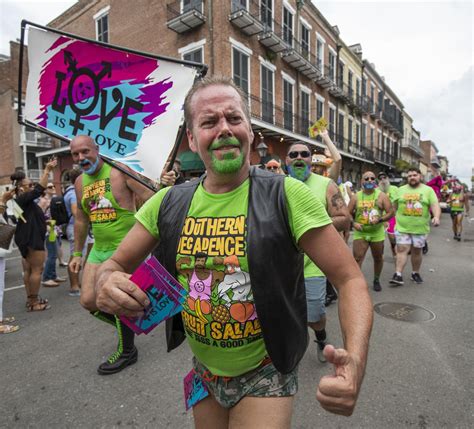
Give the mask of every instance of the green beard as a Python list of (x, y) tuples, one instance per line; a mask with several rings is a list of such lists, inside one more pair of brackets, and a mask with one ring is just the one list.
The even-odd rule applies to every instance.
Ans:
[(215, 141), (210, 145), (209, 150), (211, 157), (211, 167), (214, 172), (218, 174), (234, 174), (240, 170), (244, 162), (244, 156), (241, 150), (238, 156), (233, 153), (228, 153), (224, 154), (223, 159), (219, 159), (214, 155), (213, 150), (225, 146), (230, 146), (241, 147), (239, 140), (234, 137), (229, 138)]

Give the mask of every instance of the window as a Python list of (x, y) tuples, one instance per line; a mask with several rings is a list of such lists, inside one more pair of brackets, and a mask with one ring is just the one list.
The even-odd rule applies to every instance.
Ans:
[(351, 146), (353, 142), (353, 120), (349, 118), (348, 121), (348, 138), (349, 146)]
[(328, 130), (330, 138), (334, 141), (335, 129), (335, 110), (333, 107), (329, 107), (329, 130)]
[(323, 72), (324, 58), (324, 42), (320, 39), (318, 37), (317, 42), (316, 50), (317, 62), (317, 66), (321, 72), (322, 70)]
[(370, 147), (373, 151), (374, 147), (374, 130), (372, 127), (370, 130)]
[(335, 71), (336, 57), (332, 51), (329, 51), (329, 78), (334, 81), (335, 81)]
[(359, 103), (360, 103), (360, 80), (356, 78), (356, 102)]
[(241, 10), (247, 10), (247, 0), (232, 0), (232, 12), (235, 12)]
[(203, 0), (182, 0), (182, 12), (185, 13), (194, 9), (202, 13)]
[(288, 45), (293, 46), (293, 16), (289, 10), (285, 7), (283, 9), (283, 39)]
[(196, 62), (201, 63), (203, 62), (203, 48), (199, 48), (192, 51), (183, 54), (183, 60)]
[(273, 28), (272, 21), (272, 0), (261, 0), (260, 10), (261, 12), (261, 20), (263, 24), (271, 29)]
[(267, 121), (265, 122), (273, 123), (273, 72), (268, 68), (262, 65), (261, 68), (261, 76), (262, 110), (262, 120)]
[(301, 108), (301, 134), (306, 135), (308, 135), (309, 131), (308, 131), (310, 124), (310, 96), (307, 92), (303, 91), (300, 92)]
[(356, 123), (356, 129), (355, 142), (358, 147), (360, 147), (360, 124), (358, 123)]
[(316, 106), (317, 120), (324, 116), (324, 108), (323, 101), (317, 99)]
[(344, 115), (341, 113), (339, 113), (338, 118), (338, 132), (337, 141), (341, 143), (343, 143), (344, 133)]
[(247, 95), (249, 92), (249, 57), (237, 49), (233, 47), (233, 79), (236, 85), (239, 86)]
[(367, 125), (364, 123), (362, 123), (361, 128), (361, 144), (364, 148), (366, 145), (366, 139)]
[(367, 80), (364, 76), (362, 79), (362, 86), (361, 93), (362, 91), (362, 96), (366, 96), (367, 92)]
[(344, 87), (343, 86), (344, 70), (344, 64), (341, 62), (338, 63), (338, 68), (337, 83), (340, 88)]
[(348, 80), (349, 94), (352, 98), (353, 92), (353, 73), (350, 69), (348, 72)]
[(308, 28), (305, 25), (301, 24), (301, 53), (304, 58), (309, 59), (310, 47), (310, 32)]
[(283, 78), (283, 97), (284, 119), (284, 128), (291, 131), (293, 130), (293, 85), (289, 82)]
[(379, 91), (378, 96), (378, 107), (379, 111), (383, 110), (384, 102), (384, 95), (383, 91)]
[(96, 39), (101, 42), (108, 43), (109, 41), (109, 31), (108, 14), (107, 12), (102, 14), (96, 18)]
[(371, 86), (370, 93), (370, 107), (372, 113), (375, 109), (374, 110), (375, 96), (375, 87)]

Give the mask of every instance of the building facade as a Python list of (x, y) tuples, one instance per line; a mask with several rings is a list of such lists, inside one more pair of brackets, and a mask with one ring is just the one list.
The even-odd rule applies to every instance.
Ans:
[[(258, 165), (263, 157), (274, 156), (284, 159), (289, 143), (300, 141), (322, 148), (321, 140), (309, 138), (308, 127), (323, 115), (328, 120), (330, 136), (341, 152), (343, 159), (342, 179), (358, 182), (364, 170), (395, 172), (395, 162), (401, 155), (404, 140), (403, 105), (372, 64), (363, 58), (361, 45), (347, 46), (340, 37), (338, 28), (328, 22), (311, 1), (293, 0), (154, 0), (136, 0), (132, 8), (127, 0), (81, 0), (51, 22), (49, 26), (73, 34), (140, 51), (206, 63), (209, 67), (208, 74), (230, 76), (247, 95), (255, 137), (251, 153), (251, 162)], [(54, 153), (60, 156), (62, 169), (72, 165), (66, 149), (53, 142), (35, 157), (40, 161), (31, 165), (40, 168), (41, 159)], [(189, 147), (184, 139), (179, 150), (180, 156), (189, 158)], [(14, 166), (22, 166), (17, 150)], [(19, 137), (10, 139), (13, 145), (19, 146)], [(17, 136), (22, 136), (22, 130), (14, 130)], [(257, 152), (258, 144), (263, 151)]]

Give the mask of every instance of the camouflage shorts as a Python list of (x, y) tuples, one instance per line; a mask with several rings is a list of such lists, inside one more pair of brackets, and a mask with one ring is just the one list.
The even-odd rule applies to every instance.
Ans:
[(196, 358), (193, 358), (193, 366), (196, 373), (201, 376), (203, 382), (208, 389), (210, 393), (223, 408), (230, 408), (234, 406), (242, 399), (247, 396), (252, 397), (281, 397), (292, 396), (297, 393), (298, 387), (297, 368), (287, 374), (283, 374), (277, 371), (270, 359), (265, 359), (259, 367), (255, 369), (236, 377), (220, 377), (211, 374), (206, 367), (199, 362)]

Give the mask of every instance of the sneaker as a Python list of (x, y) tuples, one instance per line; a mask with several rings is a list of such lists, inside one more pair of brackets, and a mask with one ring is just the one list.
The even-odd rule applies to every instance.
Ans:
[(382, 290), (382, 288), (379, 280), (377, 279), (376, 278), (373, 282), (373, 287), (374, 291), (377, 291), (378, 292)]
[(402, 276), (395, 273), (390, 281), (390, 283), (398, 286), (399, 285), (403, 285), (404, 283)]
[(420, 273), (412, 273), (411, 276), (411, 280), (418, 284), (422, 284), (423, 282), (423, 280), (419, 274)]
[(81, 294), (80, 289), (71, 289), (70, 291), (69, 289), (68, 295), (72, 297), (79, 297)]
[(43, 281), (41, 284), (45, 287), (58, 287), (59, 285), (60, 284), (53, 280), (46, 280), (48, 281)]
[(319, 361), (319, 362), (324, 363), (326, 362), (326, 359), (323, 353), (323, 351), (326, 345), (326, 341), (321, 341), (315, 340), (315, 343), (317, 343), (317, 357)]
[(57, 276), (59, 277), (57, 277), (53, 280), (58, 283), (63, 282), (64, 282), (68, 279), (61, 277)]
[(107, 361), (103, 363), (99, 366), (97, 371), (101, 375), (108, 375), (117, 373), (121, 371), (127, 367), (137, 362), (138, 354), (137, 348), (133, 347), (132, 351), (126, 352), (121, 352), (117, 351), (110, 356)]

